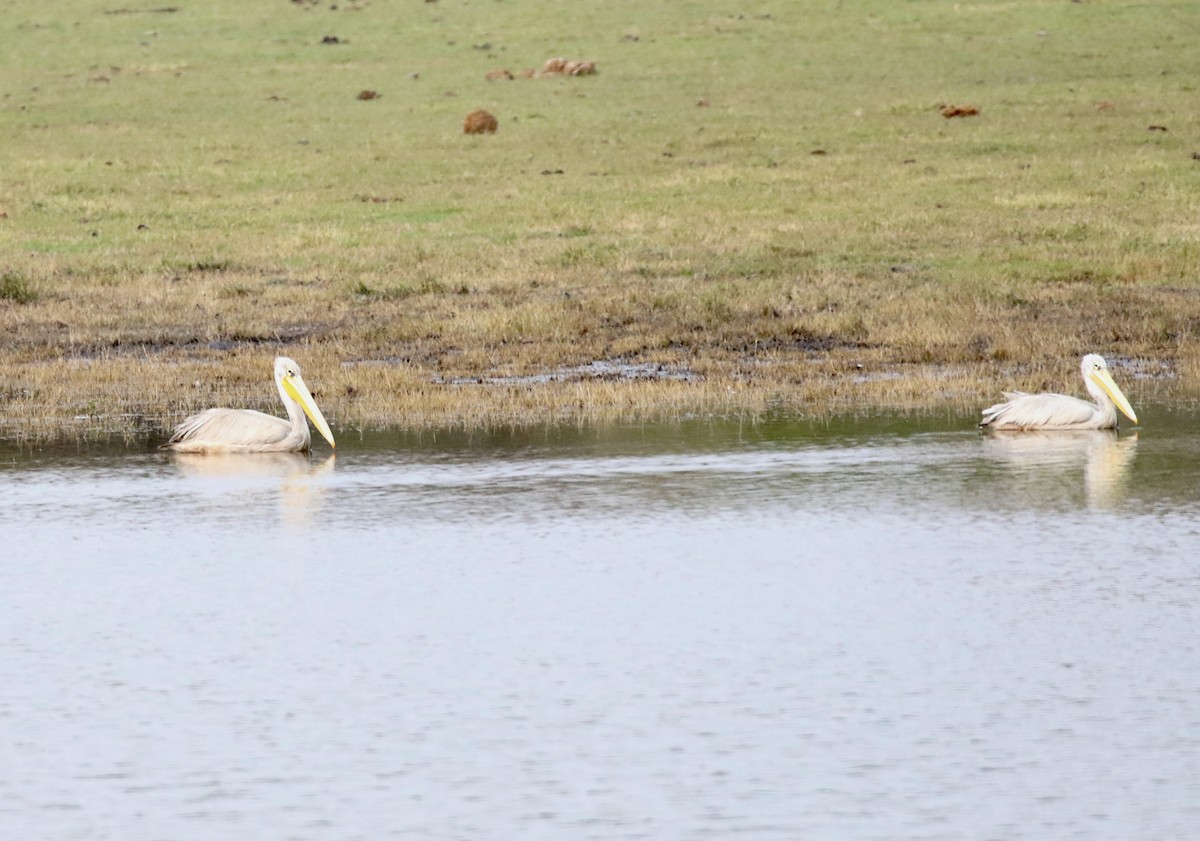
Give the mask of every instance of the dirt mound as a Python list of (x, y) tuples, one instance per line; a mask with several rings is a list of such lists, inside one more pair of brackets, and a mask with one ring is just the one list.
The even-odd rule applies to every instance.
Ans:
[(946, 105), (941, 110), (942, 117), (949, 118), (964, 117), (975, 116), (979, 114), (978, 108), (973, 105), (968, 104), (964, 105)]
[(561, 57), (549, 58), (544, 64), (541, 71), (543, 75), (566, 75), (573, 76), (592, 75), (597, 72), (595, 62), (571, 60)]
[(495, 116), (483, 109), (477, 109), (467, 115), (463, 124), (463, 133), (470, 134), (495, 133), (498, 128), (498, 122)]

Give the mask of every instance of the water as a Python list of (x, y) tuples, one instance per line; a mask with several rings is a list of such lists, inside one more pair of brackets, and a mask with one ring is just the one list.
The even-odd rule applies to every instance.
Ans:
[(1145, 426), (1135, 434), (981, 436), (964, 417), (802, 419), (473, 435), (339, 435), (339, 456), (183, 459), (140, 446), (35, 448), (0, 445), (0, 836), (27, 840), (307, 839), (888, 839), (1188, 839), (1200, 828), (1200, 682), (1196, 638), (1200, 581), (1200, 495), (1195, 414), (1139, 406)]

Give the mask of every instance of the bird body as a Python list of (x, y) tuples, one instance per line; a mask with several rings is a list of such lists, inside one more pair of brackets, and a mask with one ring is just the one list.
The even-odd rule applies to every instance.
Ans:
[(286, 419), (256, 411), (221, 408), (210, 409), (189, 417), (178, 425), (165, 446), (177, 452), (194, 453), (233, 453), (304, 452), (310, 448), (310, 434), (305, 418), (305, 414), (330, 445), (336, 447), (329, 427), (302, 378), (299, 366), (286, 356), (275, 359), (275, 382), (288, 414)]
[(1118, 425), (1118, 409), (1132, 421), (1137, 424), (1136, 415), (1125, 396), (1109, 374), (1105, 360), (1100, 355), (1090, 354), (1082, 358), (1081, 371), (1087, 390), (1096, 402), (1092, 403), (1071, 396), (1053, 393), (1003, 392), (1007, 401), (985, 408), (980, 426), (999, 430), (1006, 429), (1070, 429), (1075, 430), (1098, 429), (1115, 429)]

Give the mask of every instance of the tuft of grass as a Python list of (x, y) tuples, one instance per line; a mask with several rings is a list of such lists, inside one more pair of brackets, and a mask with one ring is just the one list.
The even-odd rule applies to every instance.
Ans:
[(253, 294), (253, 288), (246, 284), (237, 283), (224, 287), (219, 293), (222, 298), (234, 299), (247, 297)]
[(12, 273), (5, 273), (0, 278), (0, 300), (5, 300), (20, 304), (27, 304), (36, 300), (38, 296), (31, 283), (23, 276)]
[[(361, 280), (352, 285), (350, 289), (351, 294), (358, 298), (386, 301), (401, 300), (417, 295), (432, 295), (441, 294), (446, 291), (444, 285), (435, 277), (424, 277), (414, 283), (400, 283), (378, 288), (373, 287)], [(460, 294), (467, 294), (460, 289)]]

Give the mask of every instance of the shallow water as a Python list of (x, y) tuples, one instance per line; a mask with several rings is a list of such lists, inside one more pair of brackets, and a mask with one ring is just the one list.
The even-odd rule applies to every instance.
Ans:
[(618, 839), (1186, 839), (1200, 826), (1200, 675), (1195, 644), (1200, 590), (1200, 500), (1196, 414), (1138, 406), (1145, 426), (1134, 433), (982, 436), (965, 417), (790, 419), (476, 435), (339, 434), (338, 457), (185, 458), (127, 446), (0, 447), (0, 592), (0, 836), (25, 839)]

